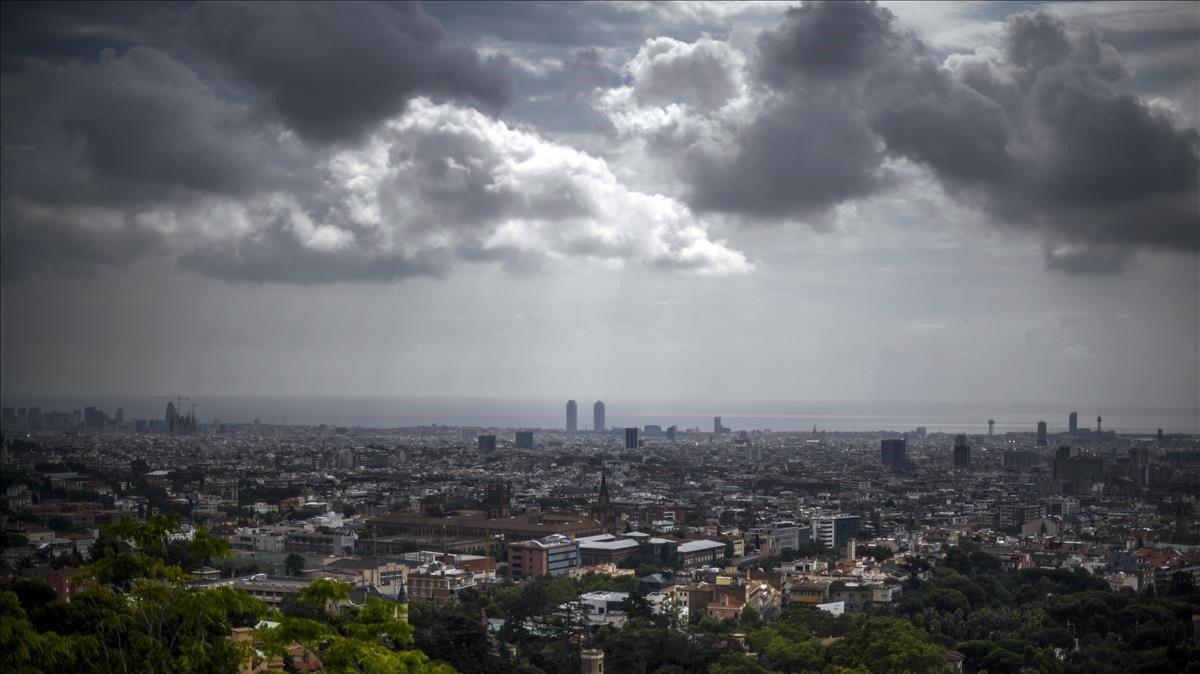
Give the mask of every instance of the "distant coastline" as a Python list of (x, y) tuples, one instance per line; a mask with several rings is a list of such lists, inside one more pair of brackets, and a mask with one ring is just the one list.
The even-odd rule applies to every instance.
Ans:
[[(996, 420), (995, 432), (1034, 432), (1038, 421), (1045, 420), (1051, 433), (1065, 432), (1069, 412), (1079, 411), (1080, 427), (1094, 427), (1096, 415), (1103, 416), (1105, 429), (1124, 434), (1153, 434), (1159, 427), (1168, 433), (1200, 434), (1200, 410), (1185, 408), (1151, 408), (1080, 404), (1070, 408), (1057, 403), (990, 403), (955, 401), (837, 401), (626, 399), (605, 397), (609, 426), (677, 425), (681, 428), (712, 429), (712, 416), (721, 416), (725, 425), (737, 430), (805, 431), (814, 428), (829, 431), (910, 431), (921, 425), (931, 432), (986, 434), (988, 418)], [(433, 397), (196, 396), (193, 401), (201, 423), (217, 419), (230, 422), (259, 420), (268, 424), (331, 425), (389, 428), (404, 426), (439, 425), (521, 428), (563, 428), (565, 400)], [(44, 410), (67, 410), (95, 406), (111, 414), (121, 407), (126, 419), (163, 417), (167, 397), (110, 395), (13, 395), (0, 398), (3, 407), (40, 407)], [(591, 399), (578, 398), (588, 414), (580, 414), (581, 428), (590, 420)]]

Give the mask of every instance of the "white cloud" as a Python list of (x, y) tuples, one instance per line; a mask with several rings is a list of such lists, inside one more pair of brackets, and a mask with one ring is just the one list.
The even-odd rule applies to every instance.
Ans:
[(330, 174), (344, 193), (345, 212), (368, 230), (368, 237), (384, 250), (447, 246), (513, 264), (536, 263), (539, 258), (588, 258), (710, 274), (744, 273), (753, 267), (742, 253), (709, 238), (707, 225), (676, 199), (632, 190), (617, 180), (605, 161), (486, 116), (474, 110), (417, 99), (403, 116), (389, 122), (361, 148), (342, 151), (330, 160)]

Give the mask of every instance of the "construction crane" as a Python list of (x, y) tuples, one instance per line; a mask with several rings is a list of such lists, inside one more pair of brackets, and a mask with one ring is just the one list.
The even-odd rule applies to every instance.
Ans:
[(160, 398), (176, 402), (176, 410), (178, 414), (182, 409), (182, 401), (186, 400), (191, 401), (190, 397), (180, 396), (171, 397), (169, 396), (165, 396)]
[[(177, 418), (182, 419), (182, 402), (185, 400), (191, 401), (190, 397), (176, 395), (175, 397), (166, 396), (161, 398), (176, 402), (175, 403), (174, 413)], [(169, 430), (173, 435), (177, 432), (174, 428), (175, 422), (176, 421), (168, 419)], [(193, 405), (193, 419), (194, 417), (194, 402)]]

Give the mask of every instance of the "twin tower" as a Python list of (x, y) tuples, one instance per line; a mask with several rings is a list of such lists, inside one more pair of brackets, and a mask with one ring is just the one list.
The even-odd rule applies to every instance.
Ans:
[[(566, 428), (567, 432), (578, 432), (578, 407), (575, 400), (569, 400), (566, 405)], [(596, 401), (593, 408), (593, 430), (597, 432), (603, 432), (607, 429), (605, 417), (605, 404), (601, 401)]]

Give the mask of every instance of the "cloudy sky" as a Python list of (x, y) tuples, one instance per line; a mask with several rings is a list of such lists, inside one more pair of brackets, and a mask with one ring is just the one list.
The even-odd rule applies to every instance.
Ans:
[(61, 393), (603, 397), (840, 400), (946, 399), (1069, 402), (1200, 408), (1200, 10), (1196, 3), (552, 4), (3, 4), (2, 122), (2, 388), (5, 396)]

